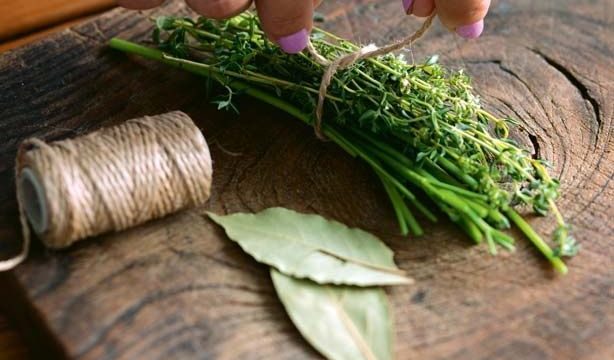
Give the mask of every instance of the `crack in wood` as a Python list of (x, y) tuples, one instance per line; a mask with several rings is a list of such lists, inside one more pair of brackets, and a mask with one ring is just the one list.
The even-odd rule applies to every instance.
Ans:
[(533, 152), (532, 157), (534, 159), (539, 159), (540, 157), (540, 147), (539, 142), (536, 135), (532, 134), (533, 133), (528, 133), (528, 137), (533, 146), (534, 150), (534, 154)]
[(558, 62), (553, 58), (534, 48), (529, 48), (532, 52), (540, 57), (547, 63), (563, 75), (579, 92), (584, 100), (585, 100), (589, 103), (596, 122), (598, 123), (597, 135), (599, 135), (602, 123), (601, 114), (601, 108), (598, 101), (590, 94), (590, 90), (567, 68), (562, 64)]

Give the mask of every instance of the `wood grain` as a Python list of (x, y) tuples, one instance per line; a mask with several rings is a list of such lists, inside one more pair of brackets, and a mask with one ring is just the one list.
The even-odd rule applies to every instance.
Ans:
[(26, 33), (63, 22), (71, 19), (89, 14), (96, 13), (109, 8), (115, 5), (115, 0), (81, 0), (77, 1), (55, 0), (20, 0), (16, 1), (6, 0), (0, 0), (0, 41), (9, 39), (17, 35)]
[(66, 29), (91, 19), (95, 15), (88, 15), (69, 20), (53, 26), (19, 37), (15, 39), (3, 42), (0, 42), (0, 52), (4, 52), (8, 50), (23, 46), (50, 36), (58, 32)]
[(5, 317), (0, 314), (0, 360), (10, 360), (27, 359), (27, 351), (20, 333), (15, 330), (15, 326), (8, 321)]
[[(18, 142), (32, 135), (50, 140), (73, 136), (142, 115), (181, 109), (193, 117), (210, 143), (214, 162), (214, 185), (207, 209), (218, 212), (254, 211), (275, 205), (316, 213), (377, 233), (396, 251), (396, 261), (418, 281), (415, 286), (390, 289), (396, 316), (396, 352), (398, 359), (614, 359), (614, 273), (611, 264), (614, 235), (613, 212), (614, 139), (612, 135), (614, 67), (613, 4), (607, 0), (524, 1), (499, 1), (494, 5), (481, 41), (464, 42), (438, 27), (406, 55), (421, 59), (436, 52), (447, 65), (465, 67), (487, 107), (496, 113), (522, 118), (523, 126), (513, 136), (554, 165), (553, 173), (563, 181), (561, 206), (583, 248), (581, 254), (569, 262), (571, 273), (564, 277), (554, 275), (548, 265), (527, 242), (520, 239), (516, 253), (490, 257), (485, 248), (470, 246), (470, 241), (446, 221), (429, 228), (425, 237), (407, 239), (396, 236), (395, 217), (377, 180), (363, 163), (354, 160), (330, 143), (318, 142), (310, 129), (282, 113), (245, 98), (239, 100), (241, 115), (216, 111), (206, 97), (206, 83), (200, 78), (105, 49), (105, 41), (114, 35), (141, 41), (149, 37), (150, 26), (145, 16), (118, 9), (50, 39), (0, 57), (0, 183), (6, 191), (0, 193), (0, 245), (19, 238), (13, 187), (13, 159)], [(239, 249), (197, 210), (185, 212), (118, 234), (88, 240), (67, 251), (55, 252), (35, 248), (29, 260), (11, 275), (29, 305), (69, 358), (90, 359), (270, 359), (318, 358), (292, 326), (275, 295), (266, 270)], [(324, 27), (359, 40), (383, 42), (402, 35), (419, 25), (400, 15), (398, 1), (345, 1), (326, 2), (321, 11), (329, 15)], [(529, 217), (532, 224), (545, 234), (554, 228), (553, 220)], [(181, 5), (171, 4), (157, 12), (186, 11)]]

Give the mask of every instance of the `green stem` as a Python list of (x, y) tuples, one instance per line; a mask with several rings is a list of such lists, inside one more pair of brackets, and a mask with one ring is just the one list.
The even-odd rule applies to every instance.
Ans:
[[(411, 229), (415, 233), (422, 233), (421, 229), (401, 196), (403, 195), (430, 218), (435, 216), (397, 179), (405, 179), (426, 192), (440, 207), (448, 209), (451, 216), (457, 211), (461, 214), (461, 225), (477, 243), (485, 235), (492, 249), (495, 241), (509, 248), (512, 242), (511, 238), (488, 225), (482, 218), (487, 214), (489, 219), (503, 221), (504, 217), (499, 213), (488, 212), (488, 206), (483, 204), (483, 195), (468, 190), (449, 180), (449, 174), (464, 182), (472, 189), (478, 188), (478, 181), (464, 172), (457, 165), (458, 161), (441, 157), (431, 165), (440, 170), (436, 174), (429, 169), (417, 169), (405, 155), (386, 143), (359, 131), (341, 133), (334, 126), (323, 124), (322, 133), (353, 156), (359, 157), (368, 163), (380, 177), (395, 209), (402, 233)], [(213, 79), (222, 84), (244, 93), (285, 112), (309, 125), (313, 125), (313, 115), (250, 83), (258, 83), (274, 86), (298, 87), (312, 94), (317, 93), (316, 89), (258, 73), (237, 73), (223, 70), (207, 64), (171, 57), (158, 50), (120, 39), (114, 38), (109, 43), (111, 48), (161, 62), (173, 67), (182, 69), (198, 75)], [(457, 133), (496, 155), (501, 155), (502, 145), (483, 135), (477, 127), (473, 136), (471, 131), (463, 131), (445, 122), (445, 117), (437, 117), (434, 109), (429, 103), (417, 98), (409, 97), (411, 103), (402, 98), (403, 106), (409, 107), (415, 102), (428, 110), (410, 111), (414, 115), (424, 115), (424, 121), (432, 120), (433, 127), (437, 128), (440, 122), (446, 131)], [(507, 216), (547, 258), (560, 273), (567, 273), (567, 268), (563, 262), (525, 221), (514, 211), (510, 209), (505, 212)], [(417, 78), (409, 78), (413, 85), (426, 91), (434, 91), (429, 83)], [(508, 159), (506, 155), (505, 159), (529, 180), (535, 179), (518, 162)], [(369, 59), (370, 62), (394, 74), (402, 75), (376, 59)], [(562, 216), (551, 199), (550, 204), (559, 224), (564, 224)], [(551, 181), (544, 169), (533, 164), (539, 176), (546, 181)], [(364, 72), (361, 78), (380, 86), (384, 86)], [(500, 121), (484, 111), (479, 114), (491, 121)], [(219, 35), (204, 32), (199, 35), (221, 40)], [(329, 95), (329, 99), (336, 101), (344, 100)], [(367, 98), (378, 106), (377, 98)], [(395, 118), (391, 112), (388, 118)]]
[[(358, 144), (362, 144), (363, 151), (367, 151), (371, 154), (387, 163), (395, 163), (402, 167), (412, 167), (410, 160), (400, 153), (393, 151), (396, 151), (385, 144), (360, 132), (355, 130), (354, 133), (363, 139), (369, 141), (370, 143), (363, 142), (360, 140), (355, 140), (351, 143)], [(420, 202), (416, 197), (411, 198), (413, 205), (431, 221), (436, 223), (437, 218), (425, 205)], [(385, 151), (387, 147), (389, 151)]]
[(512, 209), (507, 209), (506, 214), (508, 217), (525, 235), (539, 250), (551, 263), (556, 270), (563, 274), (567, 274), (568, 270), (564, 262), (558, 257), (554, 256), (552, 249), (548, 245), (533, 229), (517, 212)]
[[(224, 83), (234, 89), (243, 91), (247, 94), (287, 112), (293, 116), (303, 121), (308, 124), (311, 124), (312, 118), (293, 106), (280, 99), (237, 80), (233, 80), (225, 83), (224, 78), (220, 78), (218, 72), (213, 71), (209, 68), (198, 66), (191, 62), (177, 61), (173, 58), (166, 56), (163, 52), (120, 39), (112, 38), (109, 45), (113, 48), (129, 53), (136, 54), (146, 58), (160, 61), (175, 67), (181, 68), (202, 76), (211, 77), (224, 84)], [(387, 181), (394, 181), (397, 188), (405, 188), (383, 170), (376, 162), (344, 140), (340, 134), (327, 126), (323, 126), (323, 133), (340, 146), (353, 155), (358, 154), (366, 161), (377, 171), (385, 176)], [(402, 212), (415, 234), (421, 234), (422, 230), (409, 210)], [(405, 189), (405, 195), (416, 201), (415, 195)]]
[[(195, 74), (213, 79), (234, 89), (243, 91), (247, 94), (288, 113), (307, 124), (311, 125), (312, 121), (312, 116), (304, 113), (297, 108), (278, 98), (266, 92), (251, 86), (241, 81), (229, 79), (221, 74), (210, 69), (205, 68), (188, 63), (178, 62), (167, 56), (162, 51), (140, 45), (132, 42), (117, 38), (112, 38), (109, 42), (110, 47), (124, 52), (138, 55), (148, 59), (156, 60), (176, 68), (179, 68)], [(324, 128), (324, 134), (332, 138), (328, 129)]]
[(473, 189), (477, 188), (479, 184), (474, 178), (467, 174), (462, 171), (458, 166), (448, 159), (444, 157), (437, 158), (437, 163), (443, 167), (444, 169), (452, 174), (469, 186), (469, 187)]
[(404, 236), (408, 235), (409, 231), (402, 207), (406, 207), (400, 196), (395, 188), (378, 172), (377, 173), (390, 200), (396, 215), (397, 219), (400, 229), (402, 235)]

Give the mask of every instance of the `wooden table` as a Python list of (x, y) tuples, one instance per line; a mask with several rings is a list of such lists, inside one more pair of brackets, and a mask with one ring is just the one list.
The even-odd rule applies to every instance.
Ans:
[[(115, 0), (82, 0), (78, 1), (60, 0), (47, 0), (42, 2), (38, 0), (22, 0), (16, 1), (0, 0), (0, 53), (26, 45), (84, 21), (115, 5)], [(8, 321), (7, 317), (0, 310), (0, 359), (23, 359), (27, 358), (26, 352), (22, 337), (16, 329), (14, 324)]]
[(20, 0), (16, 1), (0, 0), (0, 52), (15, 48), (45, 37), (51, 34), (79, 23), (116, 5), (114, 0), (82, 0), (78, 1), (58, 0)]
[[(211, 144), (215, 175), (212, 196), (206, 208), (218, 212), (253, 211), (274, 205), (318, 213), (379, 234), (396, 252), (398, 263), (416, 279), (416, 286), (390, 289), (396, 316), (396, 352), (398, 359), (614, 359), (614, 273), (612, 267), (614, 229), (612, 218), (614, 142), (612, 135), (614, 67), (614, 5), (608, 0), (523, 1), (495, 1), (483, 38), (476, 42), (464, 42), (438, 27), (412, 49), (417, 60), (437, 52), (448, 66), (463, 66), (474, 79), (475, 87), (490, 110), (522, 119), (524, 127), (513, 136), (555, 166), (553, 171), (563, 182), (560, 204), (582, 246), (581, 254), (569, 262), (570, 274), (558, 277), (528, 243), (520, 239), (516, 253), (491, 257), (483, 247), (475, 247), (451, 225), (444, 222), (430, 229), (423, 238), (407, 239), (396, 236), (395, 218), (376, 179), (362, 162), (351, 159), (330, 143), (320, 143), (308, 128), (284, 114), (249, 99), (240, 99), (241, 115), (216, 111), (206, 98), (202, 79), (150, 62), (125, 56), (106, 49), (105, 43), (113, 35), (140, 41), (148, 38), (151, 28), (145, 14), (116, 10), (43, 41), (0, 57), (0, 183), (6, 191), (0, 194), (0, 241), (19, 238), (11, 170), (17, 144), (26, 137), (37, 136), (52, 140), (78, 135), (138, 116), (180, 109), (191, 114)], [(1, 279), (11, 295), (6, 302), (43, 354), (57, 354), (81, 359), (224, 358), (264, 358), (300, 359), (317, 357), (291, 325), (273, 291), (267, 273), (197, 210), (178, 214), (125, 232), (91, 239), (63, 252), (50, 252), (36, 246), (27, 262)], [(325, 27), (359, 40), (384, 42), (408, 32), (418, 24), (400, 15), (398, 1), (343, 0), (324, 3)], [(554, 227), (551, 219), (530, 218), (531, 223), (544, 234)], [(187, 12), (181, 5), (171, 4), (155, 13)]]

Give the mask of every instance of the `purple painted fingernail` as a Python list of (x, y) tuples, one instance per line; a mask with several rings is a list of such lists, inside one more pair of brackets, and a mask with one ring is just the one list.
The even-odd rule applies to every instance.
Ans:
[(485, 21), (481, 20), (477, 22), (469, 25), (467, 25), (461, 26), (456, 28), (456, 33), (460, 36), (467, 39), (473, 39), (478, 38), (481, 34), (483, 30), (484, 26), (484, 22)]
[(300, 52), (306, 48), (308, 40), (308, 34), (307, 30), (303, 29), (295, 33), (278, 39), (278, 43), (284, 52), (291, 54), (295, 54)]
[(405, 11), (408, 15), (410, 13), (410, 9), (413, 3), (413, 0), (403, 0), (403, 6), (405, 10)]

